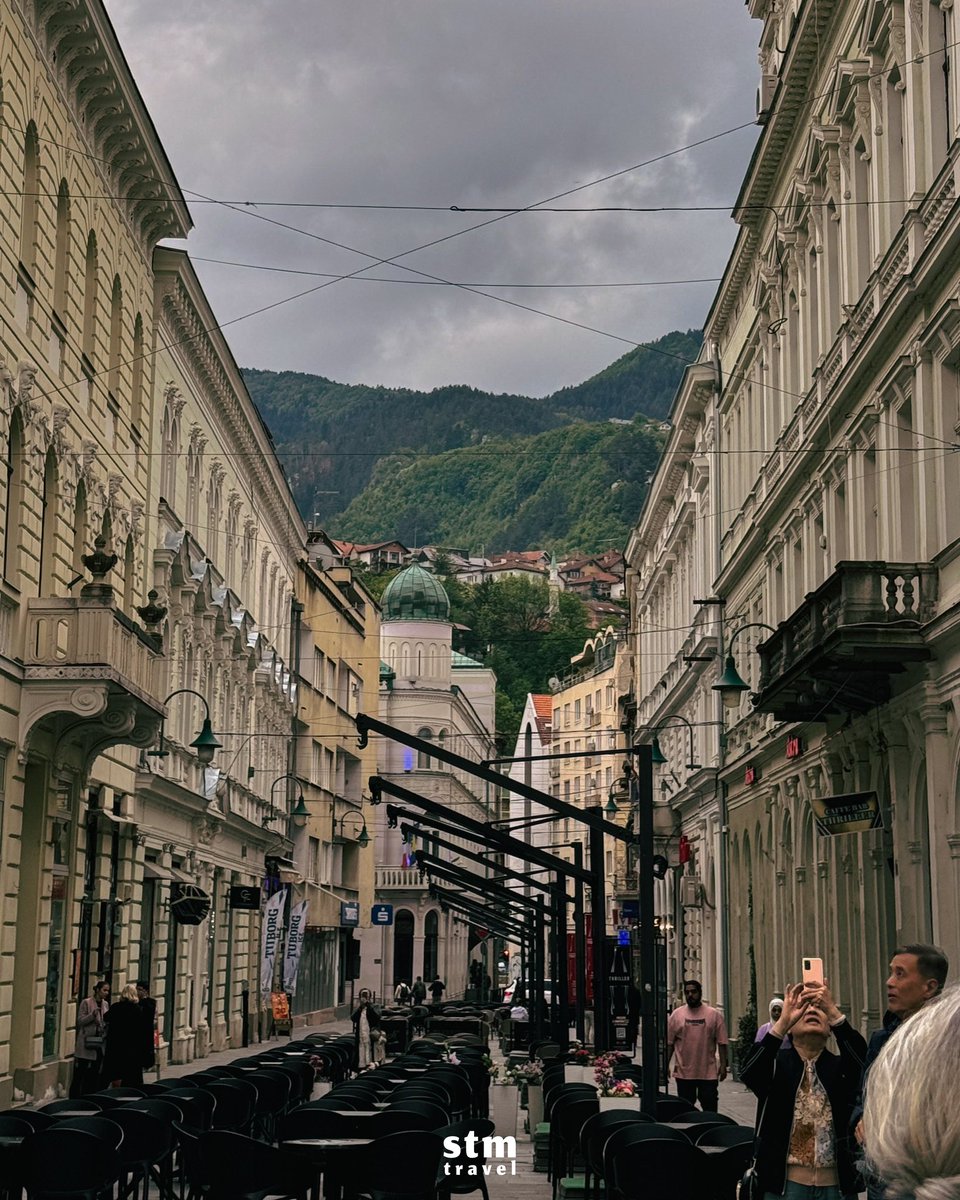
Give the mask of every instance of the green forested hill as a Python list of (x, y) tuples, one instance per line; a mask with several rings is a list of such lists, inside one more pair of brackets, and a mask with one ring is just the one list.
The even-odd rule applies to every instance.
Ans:
[(529, 437), (489, 438), (482, 444), (427, 457), (389, 458), (379, 464), (370, 483), (337, 520), (337, 536), (368, 542), (383, 537), (385, 528), (408, 544), (452, 544), (491, 551), (538, 546), (548, 549), (594, 551), (624, 542), (626, 531), (639, 512), (649, 476), (655, 468), (664, 436), (657, 423), (641, 420), (634, 423), (581, 422)]
[[(629, 421), (639, 413), (662, 418), (668, 411), (685, 363), (696, 358), (701, 340), (699, 331), (677, 331), (652, 344), (660, 353), (638, 347), (591, 379), (543, 398), (491, 394), (463, 386), (442, 387), (429, 392), (342, 384), (314, 375), (244, 369), (247, 384), (272, 434), (301, 510), (309, 523), (318, 512), (323, 526), (337, 536), (374, 540), (395, 536), (424, 543), (443, 540), (502, 549), (554, 544), (565, 549), (591, 549), (620, 539), (641, 506), (654, 438), (648, 421), (633, 427), (608, 424), (611, 418)], [(600, 428), (589, 433), (584, 422), (601, 422)]]

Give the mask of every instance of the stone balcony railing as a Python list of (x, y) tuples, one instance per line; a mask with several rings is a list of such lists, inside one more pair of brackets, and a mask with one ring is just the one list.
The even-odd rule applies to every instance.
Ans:
[(113, 606), (112, 589), (90, 584), (78, 598), (43, 597), (28, 599), (23, 630), (24, 686), (20, 718), (23, 743), (42, 722), (53, 731), (59, 722), (87, 718), (72, 736), (76, 742), (100, 751), (110, 744), (150, 745), (156, 735), (163, 712), (164, 659), (155, 639)]
[(921, 629), (936, 613), (939, 574), (931, 563), (870, 562), (840, 562), (832, 575), (795, 610), (757, 650), (761, 661), (759, 687), (754, 706), (783, 720), (814, 719), (833, 713), (865, 710), (889, 697), (891, 676), (902, 672), (910, 662), (923, 661), (930, 656)]
[(426, 891), (429, 885), (429, 881), (425, 877), (422, 881), (420, 873), (416, 867), (407, 868), (397, 867), (384, 867), (378, 866), (375, 870), (375, 889), (378, 893), (382, 890), (415, 889)]

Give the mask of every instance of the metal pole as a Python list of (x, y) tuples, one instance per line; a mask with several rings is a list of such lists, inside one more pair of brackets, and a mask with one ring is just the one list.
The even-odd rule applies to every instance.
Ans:
[(659, 1038), (656, 1023), (655, 975), (656, 971), (655, 888), (653, 869), (654, 844), (652, 750), (650, 746), (637, 747), (635, 761), (636, 774), (630, 779), (636, 805), (637, 820), (639, 937), (640, 945), (640, 1004), (642, 1072), (641, 1109), (655, 1118), (659, 1079)]
[(567, 961), (567, 933), (566, 910), (567, 903), (565, 877), (560, 871), (555, 876), (553, 933), (555, 943), (552, 998), (554, 1019), (553, 1030), (554, 1039), (562, 1046), (566, 1046), (569, 1039)]
[(544, 952), (543, 938), (544, 924), (544, 903), (542, 895), (538, 893), (533, 899), (535, 904), (532, 955), (532, 970), (529, 989), (528, 1011), (531, 1022), (531, 1033), (536, 1040), (543, 1039), (543, 994), (544, 972), (543, 968)]
[[(586, 938), (584, 914), (583, 888), (574, 883), (574, 926), (576, 989), (576, 1037), (582, 1044), (585, 1039), (586, 973)], [(574, 865), (578, 870), (582, 868), (583, 846), (578, 840), (573, 843)]]
[[(593, 959), (594, 1043), (596, 1052), (603, 1052), (609, 1048), (609, 1032), (610, 1020), (606, 966), (605, 961), (605, 884), (604, 839), (603, 830), (594, 823), (589, 826), (589, 845), (591, 876), (591, 900)], [(602, 809), (598, 806), (585, 809), (588, 814), (600, 814)]]

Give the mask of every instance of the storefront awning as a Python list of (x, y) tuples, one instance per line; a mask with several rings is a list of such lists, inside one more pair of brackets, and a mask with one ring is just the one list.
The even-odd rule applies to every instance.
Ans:
[(149, 879), (172, 880), (174, 876), (170, 870), (155, 863), (147, 861), (143, 865), (143, 872), (144, 878)]

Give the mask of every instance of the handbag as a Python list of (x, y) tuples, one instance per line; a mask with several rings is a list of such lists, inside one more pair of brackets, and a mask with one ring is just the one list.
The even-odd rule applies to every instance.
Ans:
[(100, 1034), (88, 1034), (85, 1039), (85, 1044), (88, 1049), (102, 1049), (105, 1044), (105, 1036)]
[(737, 1185), (737, 1200), (762, 1200), (763, 1194), (756, 1171), (756, 1159), (754, 1159), (741, 1178)]

